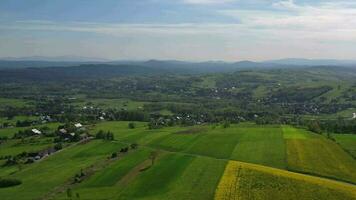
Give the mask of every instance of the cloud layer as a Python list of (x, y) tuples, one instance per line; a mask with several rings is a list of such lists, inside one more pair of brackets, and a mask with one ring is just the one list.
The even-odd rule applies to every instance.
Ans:
[[(228, 60), (238, 60), (245, 59), (258, 60), (288, 57), (326, 58), (340, 58), (355, 59), (356, 45), (356, 3), (352, 1), (331, 1), (314, 4), (298, 4), (292, 0), (272, 1), (268, 7), (251, 7), (245, 8), (232, 6), (209, 10), (214, 14), (233, 19), (236, 23), (119, 23), (78, 22), (72, 21), (67, 22), (28, 20), (0, 23), (0, 29), (8, 33), (7, 38), (14, 32), (31, 33), (32, 37), (19, 36), (19, 40), (31, 40), (31, 44), (37, 44), (38, 49), (43, 48), (45, 53), (50, 48), (43, 45), (48, 41), (48, 46), (59, 41), (75, 49), (84, 56), (92, 55), (118, 59), (147, 58), (201, 60), (219, 59)], [(205, 5), (214, 4), (233, 3), (238, 1), (230, 0), (182, 0), (185, 4)], [(76, 47), (68, 44), (75, 38), (69, 33), (82, 34), (83, 38), (82, 47), (93, 46), (95, 50), (78, 49), (80, 45)], [(6, 49), (1, 49), (0, 54), (9, 55)], [(36, 36), (46, 33), (46, 40)], [(57, 33), (57, 37), (52, 38), (48, 35)], [(0, 42), (7, 37), (0, 35)], [(11, 49), (11, 43), (4, 41)], [(84, 44), (85, 41), (94, 44)], [(58, 53), (49, 50), (53, 54)]]

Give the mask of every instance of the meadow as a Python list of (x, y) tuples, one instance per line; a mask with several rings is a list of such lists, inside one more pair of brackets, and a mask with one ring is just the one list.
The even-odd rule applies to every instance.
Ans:
[(346, 134), (333, 134), (333, 136), (332, 136), (341, 147), (347, 152), (355, 158), (356, 158), (356, 135)]
[[(103, 122), (87, 127), (90, 133), (95, 134), (100, 130), (113, 132), (115, 141), (94, 140), (86, 144), (79, 144), (70, 146), (39, 162), (25, 166), (21, 169), (14, 167), (0, 168), (0, 176), (6, 178), (16, 178), (22, 181), (21, 185), (8, 188), (0, 188), (1, 199), (69, 199), (67, 192), (69, 187), (74, 199), (142, 199), (146, 200), (161, 199), (205, 199), (324, 199), (338, 199), (342, 200), (355, 199), (356, 183), (355, 175), (356, 161), (344, 149), (353, 147), (352, 143), (341, 144), (343, 139), (349, 141), (343, 135), (333, 136), (339, 144), (321, 135), (315, 134), (305, 130), (283, 125), (258, 125), (251, 123), (232, 124), (225, 128), (221, 125), (179, 126), (168, 127), (159, 129), (148, 129), (147, 123), (135, 122), (135, 128), (130, 129), (127, 122)], [(84, 169), (97, 166), (91, 175), (79, 183), (72, 184), (74, 175)], [(133, 143), (139, 144), (136, 149), (130, 149), (127, 153), (119, 154), (117, 159), (109, 159), (113, 153)], [(15, 151), (10, 143), (1, 147), (5, 151)], [(157, 157), (152, 162), (151, 153), (156, 151)]]

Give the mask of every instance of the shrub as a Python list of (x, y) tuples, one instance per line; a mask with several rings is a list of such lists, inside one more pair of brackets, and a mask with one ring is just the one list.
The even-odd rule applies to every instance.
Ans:
[(136, 124), (132, 122), (131, 121), (128, 125), (129, 130), (130, 129), (134, 129), (136, 126)]
[(22, 184), (23, 183), (19, 180), (15, 179), (0, 179), (0, 188), (10, 187)]
[(58, 143), (54, 145), (54, 149), (57, 151), (62, 149), (63, 147), (62, 143)]
[(113, 152), (111, 156), (111, 158), (116, 158), (118, 156), (117, 152)]

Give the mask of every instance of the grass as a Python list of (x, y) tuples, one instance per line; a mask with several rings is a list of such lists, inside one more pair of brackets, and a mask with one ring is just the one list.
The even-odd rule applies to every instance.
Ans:
[(252, 128), (243, 128), (239, 130), (241, 136), (231, 156), (231, 159), (240, 161), (247, 162), (280, 168), (286, 168), (286, 164), (285, 143), (283, 138), (283, 134), (280, 128), (272, 127), (257, 127)]
[(310, 135), (310, 133), (305, 130), (301, 129), (297, 129), (289, 126), (282, 126), (283, 135), (284, 139), (307, 139)]
[[(96, 140), (83, 145), (72, 146), (35, 164), (25, 165), (21, 171), (16, 167), (1, 167), (0, 176), (6, 178), (16, 178), (21, 180), (23, 184), (15, 187), (0, 189), (1, 199), (38, 199), (49, 191), (64, 184), (82, 169), (105, 160), (114, 152), (133, 143), (139, 143), (138, 149), (129, 151), (126, 155), (120, 154), (118, 159), (109, 163), (106, 167), (98, 171), (83, 182), (73, 186), (73, 194), (80, 194), (81, 199), (143, 199), (147, 200), (160, 199), (174, 200), (185, 199), (260, 199), (351, 199), (355, 193), (355, 186), (345, 183), (317, 177), (322, 176), (351, 182), (355, 182), (355, 160), (336, 143), (320, 135), (313, 134), (305, 130), (287, 126), (271, 125), (260, 126), (252, 123), (243, 123), (225, 128), (217, 126), (171, 127), (152, 130), (147, 129), (146, 123), (136, 123), (136, 128), (128, 129), (128, 122), (103, 122), (89, 128), (90, 133), (95, 133), (100, 130), (113, 132), (117, 141), (111, 142)], [(354, 145), (347, 136), (339, 135), (336, 141), (343, 142), (343, 148), (353, 149)], [(159, 151), (160, 155), (152, 167), (149, 157), (151, 151)], [(0, 147), (0, 153), (14, 151), (14, 145), (10, 143)], [(56, 199), (67, 199), (65, 191), (54, 198)], [(280, 169), (286, 169), (301, 173), (296, 173)], [(25, 144), (24, 148), (31, 148)]]
[(142, 198), (149, 199), (158, 199), (155, 196), (164, 194), (168, 192), (171, 185), (183, 174), (185, 170), (188, 166), (194, 159), (194, 157), (182, 155), (169, 154), (161, 158), (159, 162), (149, 169), (143, 172), (120, 194), (119, 199), (138, 199)]
[[(223, 133), (209, 133), (205, 134), (200, 137), (199, 136), (195, 142), (194, 140), (194, 145), (185, 151), (189, 153), (203, 155), (212, 157), (217, 158), (229, 159), (235, 147), (238, 142), (240, 136), (237, 134), (225, 133), (221, 132)], [(222, 130), (225, 131), (227, 130)]]
[(202, 134), (182, 134), (174, 133), (176, 134), (171, 134), (160, 137), (154, 140), (150, 143), (150, 146), (171, 151), (183, 151), (187, 149), (193, 145), (199, 138), (203, 136)]
[(16, 125), (16, 122), (19, 121), (23, 121), (27, 120), (32, 121), (38, 120), (39, 118), (35, 116), (16, 116), (11, 119), (9, 119), (2, 117), (0, 119), (0, 123), (9, 123), (13, 125)]
[(37, 125), (29, 127), (15, 127), (0, 129), (0, 136), (4, 136), (11, 137), (16, 133), (21, 130), (23, 130), (31, 128), (39, 128), (44, 127), (46, 126), (52, 130), (58, 129), (56, 128), (61, 124), (59, 123), (46, 123), (48, 124)]
[(355, 158), (356, 158), (356, 135), (348, 134), (333, 134), (332, 136), (341, 147), (351, 155)]
[(45, 149), (51, 146), (52, 146), (52, 139), (50, 138), (43, 138), (41, 139), (27, 140), (26, 139), (24, 143), (19, 139), (13, 140), (9, 140), (0, 145), (0, 156), (6, 156), (11, 155), (13, 156), (19, 154), (23, 152), (34, 152)]
[[(111, 146), (107, 148), (108, 144), (107, 142), (99, 141), (94, 141), (87, 144), (70, 147), (40, 162), (27, 166), (21, 171), (9, 176), (5, 178), (15, 178), (20, 179), (23, 183), (18, 186), (9, 188), (1, 189), (0, 194), (2, 200), (25, 199), (38, 199), (52, 189), (59, 186), (71, 178), (83, 168), (87, 167), (96, 162), (105, 158), (107, 156), (99, 155), (94, 155), (82, 157), (75, 157), (79, 153), (85, 151), (99, 148), (107, 150), (107, 154), (111, 153), (113, 149)], [(118, 143), (117, 148), (121, 147)]]
[(356, 194), (356, 187), (348, 184), (316, 177), (309, 176), (263, 166), (238, 162), (234, 161), (230, 161), (228, 164), (216, 190), (215, 196), (215, 200), (228, 200), (232, 199), (257, 200), (261, 199), (266, 200), (283, 200), (287, 199), (291, 200), (308, 199), (318, 199), (353, 200)]
[(345, 152), (335, 143), (321, 136), (307, 140), (293, 139), (287, 139), (287, 147), (288, 169), (295, 171), (306, 173), (314, 174), (343, 180), (351, 182), (356, 183), (356, 175), (355, 171), (356, 167), (356, 163), (354, 159)]
[(7, 106), (18, 107), (22, 107), (26, 106), (28, 102), (24, 101), (26, 100), (18, 99), (4, 98), (0, 98), (0, 108), (3, 108)]
[(147, 159), (149, 155), (149, 151), (145, 149), (141, 149), (127, 155), (125, 155), (121, 158), (120, 158), (114, 163), (106, 168), (105, 169), (105, 170), (95, 174), (94, 176), (90, 177), (90, 179), (84, 183), (82, 187), (92, 187), (90, 188), (99, 187), (106, 187), (113, 186), (118, 183), (119, 180), (123, 178), (125, 174), (126, 174), (133, 168), (140, 163)]
[(85, 99), (85, 101), (79, 103), (75, 103), (75, 104), (83, 107), (86, 106), (87, 103), (89, 103), (95, 107), (98, 107), (106, 109), (111, 108), (120, 109), (133, 110), (142, 109), (145, 103), (147, 103), (148, 102), (143, 102), (135, 101), (124, 99)]

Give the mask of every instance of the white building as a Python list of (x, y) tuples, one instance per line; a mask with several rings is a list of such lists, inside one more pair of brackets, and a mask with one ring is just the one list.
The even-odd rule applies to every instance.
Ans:
[(61, 129), (58, 131), (62, 134), (66, 134), (67, 132), (67, 130), (65, 129)]
[(353, 113), (353, 119), (356, 119), (356, 113)]
[(77, 123), (73, 125), (77, 128), (82, 128), (84, 126), (80, 123)]
[(37, 129), (32, 129), (31, 131), (35, 134), (39, 135), (43, 133)]

